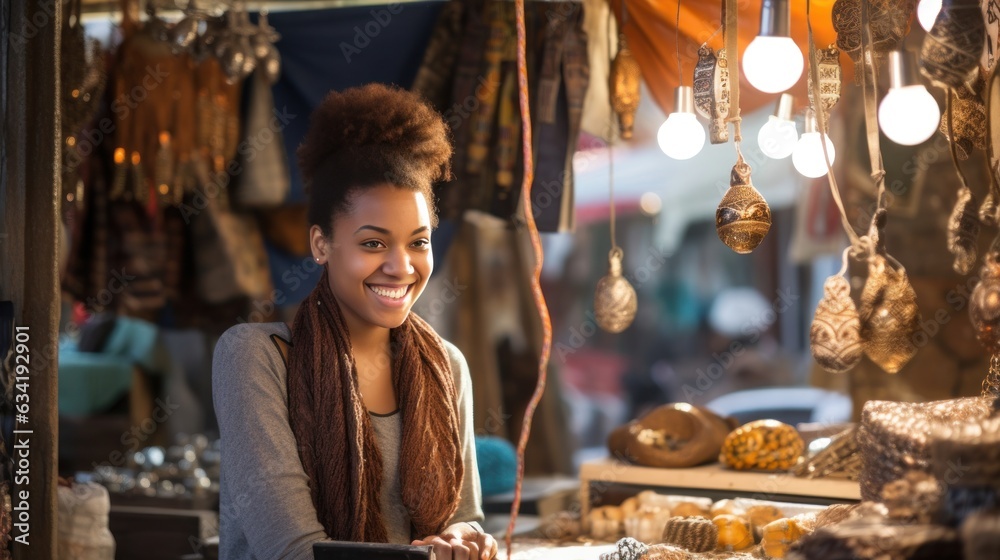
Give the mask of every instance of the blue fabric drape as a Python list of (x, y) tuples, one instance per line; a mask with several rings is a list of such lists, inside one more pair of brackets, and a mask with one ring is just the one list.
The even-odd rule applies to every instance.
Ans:
[[(275, 108), (289, 122), (282, 131), (290, 163), (291, 187), (287, 203), (305, 201), (304, 185), (295, 158), (295, 151), (304, 138), (310, 114), (330, 90), (340, 90), (372, 82), (390, 83), (409, 89), (420, 65), (435, 22), (444, 3), (438, 2), (413, 3), (275, 13), (268, 14), (268, 23), (282, 35), (276, 46), (281, 56), (281, 76), (273, 88)], [(302, 256), (291, 255), (267, 245), (273, 282), (283, 304), (299, 302), (309, 293), (321, 274), (318, 267), (307, 271), (308, 277), (303, 280), (297, 271), (304, 270)], [(435, 258), (444, 259), (438, 252), (447, 248), (436, 235), (434, 246)]]

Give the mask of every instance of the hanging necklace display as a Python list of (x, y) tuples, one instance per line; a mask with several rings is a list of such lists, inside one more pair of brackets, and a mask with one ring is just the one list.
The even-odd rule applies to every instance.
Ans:
[(921, 72), (936, 85), (943, 88), (961, 88), (974, 77), (978, 70), (985, 39), (985, 24), (979, 0), (943, 0), (941, 9), (922, 46), (920, 58)]
[(848, 267), (848, 254), (851, 248), (846, 248), (843, 254), (843, 265), (839, 273), (826, 279), (824, 286), (824, 294), (817, 307), (810, 329), (810, 348), (813, 357), (820, 366), (833, 373), (844, 373), (856, 366), (863, 354), (859, 314), (851, 295), (850, 285), (844, 276)]
[(621, 25), (619, 30), (618, 51), (611, 63), (610, 82), (610, 95), (612, 107), (618, 118), (622, 139), (632, 139), (635, 116), (640, 100), (640, 92), (641, 72), (638, 64), (628, 47), (624, 32), (625, 16), (623, 15)]
[(957, 200), (949, 219), (947, 227), (947, 247), (954, 257), (953, 268), (957, 273), (964, 275), (970, 273), (975, 264), (977, 256), (977, 243), (980, 225), (977, 213), (977, 202), (969, 187), (964, 173), (959, 163), (953, 125), (954, 117), (954, 102), (955, 94), (954, 90), (949, 90), (947, 97), (947, 127), (949, 131), (949, 144), (952, 161), (961, 183), (958, 191)]
[[(637, 295), (634, 288), (622, 274), (623, 251), (616, 243), (616, 219), (614, 193), (613, 132), (609, 131), (608, 155), (609, 177), (609, 202), (611, 249), (609, 253), (609, 273), (599, 280), (595, 290), (594, 301), (595, 322), (605, 331), (616, 334), (625, 330), (633, 321), (637, 311)], [(608, 27), (611, 27), (610, 19), (614, 16), (609, 13)], [(615, 126), (613, 117), (609, 127)], [(613, 99), (611, 107), (616, 110)], [(613, 98), (615, 93), (609, 92)], [(614, 79), (609, 86), (614, 84)]]
[[(729, 67), (729, 108), (727, 121), (734, 122), (733, 138), (738, 160), (731, 170), (730, 186), (717, 207), (716, 214), (716, 229), (720, 240), (734, 251), (741, 254), (749, 254), (763, 241), (771, 226), (771, 211), (766, 201), (753, 185), (751, 179), (751, 167), (745, 160), (741, 150), (742, 135), (739, 101), (739, 61), (734, 59)], [(726, 51), (732, 53), (738, 53), (737, 43), (738, 13), (736, 0), (725, 0), (723, 7), (724, 31), (724, 39)]]
[(695, 105), (697, 112), (710, 121), (710, 141), (714, 144), (728, 143), (729, 138), (728, 126), (726, 122), (729, 112), (730, 101), (729, 96), (729, 72), (725, 49), (720, 49), (717, 54), (706, 43), (699, 48), (699, 60), (695, 68), (693, 83)]

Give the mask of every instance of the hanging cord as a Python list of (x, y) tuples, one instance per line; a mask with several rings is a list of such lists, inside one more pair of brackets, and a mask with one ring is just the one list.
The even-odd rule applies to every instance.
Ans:
[[(877, 70), (874, 63), (873, 45), (870, 26), (869, 3), (862, 0), (861, 5), (862, 41), (862, 82), (865, 112), (865, 121), (867, 132), (867, 140), (872, 171), (871, 176), (877, 185), (877, 210), (884, 210), (887, 206), (885, 183), (885, 172), (881, 155), (877, 111)], [(873, 226), (875, 221), (873, 217)]]
[(677, 0), (677, 4), (675, 24), (675, 53), (677, 61), (678, 75), (678, 86), (683, 85), (683, 80), (682, 59), (681, 59), (679, 46), (680, 40), (680, 25), (681, 1)]
[[(616, 241), (616, 218), (614, 196), (614, 182), (613, 149), (615, 138), (615, 131), (617, 127), (616, 116), (609, 79), (608, 84), (608, 98), (611, 109), (609, 113), (608, 128), (608, 139), (609, 193), (610, 232), (612, 252), (619, 251)], [(613, 62), (614, 56), (610, 39), (613, 15), (609, 8), (607, 24), (608, 39), (608, 60)], [(624, 13), (624, 3), (622, 9)]]
[(711, 41), (713, 39), (720, 33), (724, 30), (724, 25), (720, 25), (707, 39), (703, 42), (702, 47), (707, 47)]
[(741, 170), (748, 170), (749, 166), (745, 162), (741, 149), (742, 136), (741, 131), (740, 98), (740, 80), (738, 46), (738, 0), (724, 0), (723, 11), (724, 27), (724, 40), (727, 59), (731, 62), (728, 66), (730, 90), (730, 102), (729, 113), (726, 123), (734, 123), (734, 142), (738, 158), (737, 165)]
[[(839, 210), (842, 224), (850, 242), (856, 253), (861, 252), (865, 244), (854, 230), (847, 215), (836, 180), (825, 139), (828, 138), (826, 112), (820, 105), (816, 111), (817, 124), (821, 135), (821, 144), (826, 165), (831, 194)], [(811, 0), (807, 0), (806, 8), (809, 50), (810, 80), (808, 80), (811, 96), (815, 104), (819, 105), (819, 89), (818, 52), (815, 46), (813, 29), (811, 23)]]
[(538, 379), (535, 390), (526, 408), (523, 419), (517, 449), (517, 472), (514, 496), (509, 524), (505, 538), (508, 560), (511, 558), (512, 537), (520, 505), (524, 471), (524, 456), (534, 413), (543, 395), (546, 384), (548, 363), (551, 349), (552, 331), (550, 317), (540, 284), (540, 279), (544, 256), (536, 223), (534, 218), (531, 201), (531, 190), (534, 174), (532, 147), (532, 129), (530, 115), (526, 52), (525, 0), (515, 0), (517, 46), (518, 94), (521, 122), (523, 157), (522, 206), (535, 259), (534, 267), (531, 277), (531, 289), (536, 307), (540, 317), (543, 334), (543, 340), (539, 360)]

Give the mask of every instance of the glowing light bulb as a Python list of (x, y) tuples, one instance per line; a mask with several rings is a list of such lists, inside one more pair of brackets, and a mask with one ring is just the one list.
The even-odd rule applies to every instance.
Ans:
[(792, 155), (793, 164), (797, 171), (808, 178), (817, 178), (827, 174), (827, 167), (821, 142), (825, 139), (831, 166), (835, 159), (835, 151), (833, 143), (827, 135), (822, 135), (817, 131), (805, 132), (799, 140)]
[(789, 0), (763, 0), (762, 4), (760, 32), (747, 47), (743, 55), (743, 70), (748, 81), (758, 90), (768, 93), (779, 93), (792, 87), (799, 79), (803, 71), (804, 63), (801, 51), (790, 37), (791, 15)]
[(693, 109), (693, 90), (687, 86), (680, 86), (675, 89), (675, 112), (671, 113), (659, 129), (657, 135), (657, 141), (660, 148), (666, 155), (674, 159), (681, 160), (690, 159), (699, 153), (703, 147), (706, 136), (704, 128), (698, 121)]
[(793, 97), (788, 94), (781, 94), (775, 114), (770, 116), (768, 122), (763, 125), (758, 134), (758, 146), (767, 157), (774, 159), (783, 159), (791, 155), (798, 140), (798, 133), (794, 122), (791, 118)]
[(920, 144), (930, 138), (938, 128), (941, 116), (941, 112), (936, 101), (923, 85), (916, 80), (911, 57), (908, 53), (897, 51), (890, 53), (889, 65), (890, 75), (890, 88), (879, 106), (878, 117), (882, 132), (895, 143), (908, 146)]
[(922, 28), (926, 31), (930, 31), (942, 6), (942, 0), (920, 0), (917, 9), (917, 17)]
[(743, 55), (743, 70), (750, 84), (760, 91), (768, 93), (778, 93), (790, 89), (800, 79), (804, 66), (804, 62), (802, 54), (795, 42), (789, 37), (774, 37), (758, 36), (748, 46)]

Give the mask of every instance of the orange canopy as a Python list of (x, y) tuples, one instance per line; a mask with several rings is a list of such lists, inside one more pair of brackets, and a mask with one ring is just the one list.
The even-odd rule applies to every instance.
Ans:
[[(674, 88), (679, 85), (676, 51), (677, 43), (676, 21), (678, 1), (681, 5), (679, 43), (682, 68), (681, 78), (683, 85), (692, 86), (694, 68), (698, 59), (697, 50), (705, 42), (715, 49), (723, 48), (723, 33), (713, 36), (720, 27), (723, 0), (625, 0), (627, 13), (624, 28), (629, 47), (641, 68), (644, 79), (655, 101), (665, 113), (673, 112)], [(811, 17), (817, 47), (824, 48), (836, 42), (831, 15), (834, 0), (812, 0)], [(739, 16), (738, 40), (740, 55), (759, 32), (761, 1), (739, 0), (738, 4)], [(792, 37), (801, 48), (804, 56), (808, 56), (808, 35), (806, 17), (806, 1), (793, 1), (791, 6), (792, 18)], [(777, 101), (777, 94), (762, 93), (750, 86), (741, 72), (740, 92), (741, 110), (745, 113)], [(807, 103), (806, 80), (805, 74), (790, 92), (795, 98), (795, 107), (803, 107)], [(620, 19), (622, 0), (610, 0), (615, 13)], [(845, 80), (849, 74), (849, 58), (842, 54), (840, 59), (845, 66)]]

